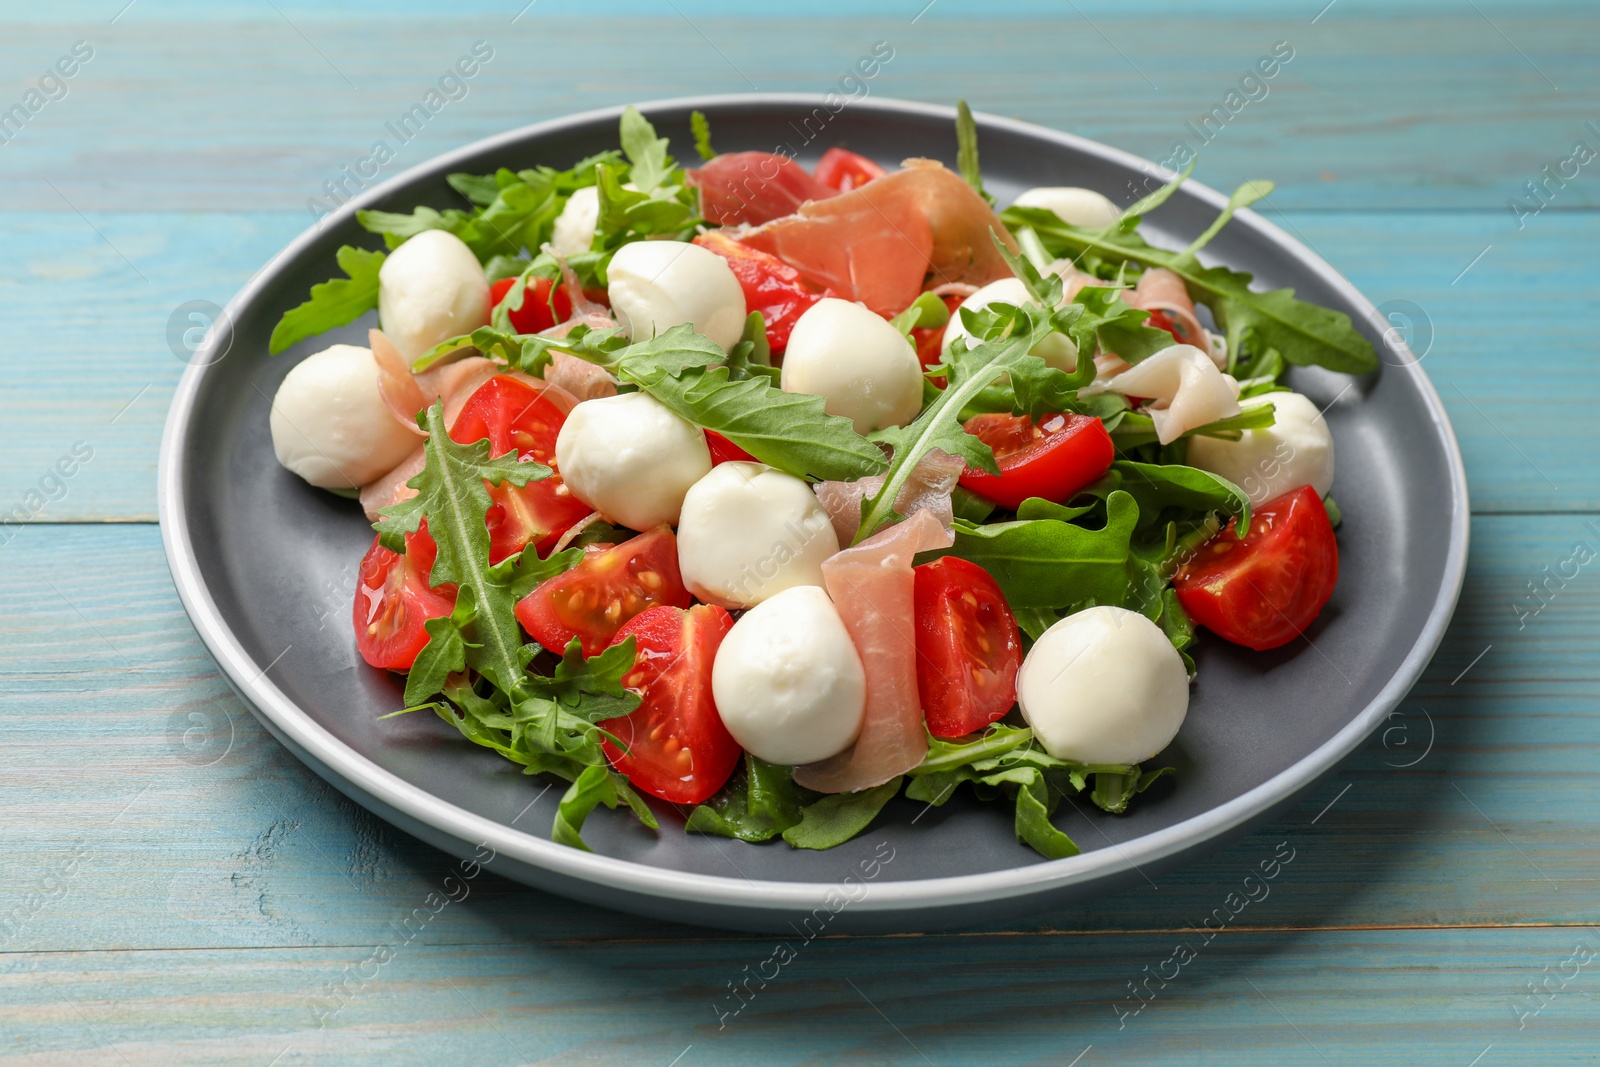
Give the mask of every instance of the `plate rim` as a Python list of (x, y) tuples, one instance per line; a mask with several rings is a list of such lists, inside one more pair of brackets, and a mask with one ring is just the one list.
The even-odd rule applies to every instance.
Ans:
[[(458, 841), (490, 846), (496, 854), (564, 878), (644, 897), (772, 914), (818, 907), (838, 881), (770, 881), (691, 873), (574, 849), (463, 809), (381, 767), (334, 736), (282, 692), (253, 661), (231, 629), (201, 577), (188, 524), (181, 463), (198, 394), (215, 346), (232, 343), (231, 330), (213, 331), (179, 380), (163, 428), (158, 467), (157, 511), (167, 563), (185, 611), (217, 665), (254, 713), (283, 735), (297, 758), (309, 758), (393, 811)], [(1451, 514), (1444, 577), (1426, 621), (1400, 666), (1370, 702), (1333, 736), (1277, 774), (1231, 800), (1170, 826), (1124, 843), (1070, 857), (988, 872), (877, 883), (854, 907), (857, 912), (889, 912), (979, 904), (1058, 890), (1123, 874), (1184, 854), (1230, 832), (1317, 782), (1368, 737), (1416, 684), (1441, 643), (1463, 588), (1470, 530), (1468, 487), (1462, 454), (1441, 398), (1415, 358), (1389, 368), (1412, 373), (1447, 457)], [(428, 159), (360, 193), (304, 230), (245, 282), (223, 311), (227, 324), (321, 235), (323, 224), (337, 224), (417, 177), (481, 153), (622, 115), (624, 105), (584, 111), (492, 135)], [(1247, 208), (1234, 221), (1304, 265), (1358, 309), (1377, 317), (1373, 303), (1317, 253)], [(1050, 142), (1117, 164), (1168, 177), (1173, 173), (1130, 152), (1040, 125), (986, 113), (975, 113), (979, 126)], [(825, 107), (822, 93), (738, 93), (653, 100), (636, 105), (643, 113), (756, 105)], [(950, 106), (870, 96), (849, 105), (891, 114), (955, 119)], [(1192, 179), (1184, 187), (1221, 209), (1227, 197)]]

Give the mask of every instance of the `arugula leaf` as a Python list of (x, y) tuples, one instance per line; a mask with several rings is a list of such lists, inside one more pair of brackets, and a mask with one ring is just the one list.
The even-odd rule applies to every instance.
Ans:
[(949, 310), (943, 299), (930, 292), (926, 292), (919, 295), (913, 303), (889, 321), (902, 335), (909, 336), (910, 331), (917, 328), (936, 328), (946, 326), (950, 316)]
[(1237, 211), (1267, 197), (1276, 188), (1272, 181), (1254, 180), (1240, 185), (1231, 196), (1217, 219), (1180, 254), (1181, 259), (1191, 262), (1195, 261), (1195, 256), (1233, 217)]
[(460, 194), (474, 204), (481, 207), (491, 204), (499, 194), (500, 186), (496, 175), (473, 175), (459, 172), (447, 175), (446, 181)]
[(1192, 156), (1186, 166), (1175, 178), (1156, 190), (1137, 201), (1124, 210), (1115, 228), (1122, 230), (1133, 230), (1144, 216), (1166, 202), (1191, 175), (1198, 161), (1198, 156)]
[(763, 313), (758, 310), (748, 313), (742, 337), (729, 352), (726, 363), (731, 380), (740, 380), (758, 375), (767, 376), (775, 385), (781, 381), (781, 370), (772, 365), (770, 344), (767, 337)]
[(1059, 519), (1039, 518), (979, 526), (959, 519), (954, 521), (954, 544), (947, 552), (984, 567), (996, 581), (1012, 607), (1060, 608), (1088, 601), (1101, 604), (1121, 605), (1129, 592), (1130, 541), (1141, 512), (1134, 498), (1125, 492), (1111, 492), (1106, 503), (1107, 521), (1103, 529), (1091, 530)]
[(1106, 476), (1085, 489), (1083, 493), (1106, 499), (1118, 491), (1131, 495), (1139, 507), (1139, 529), (1145, 529), (1156, 523), (1164, 509), (1177, 508), (1192, 512), (1217, 512), (1238, 518), (1241, 529), (1248, 531), (1250, 504), (1248, 496), (1237, 486), (1222, 477), (1200, 469), (1176, 464), (1150, 464), (1124, 460), (1114, 461)]
[(746, 752), (744, 762), (744, 772), (709, 801), (692, 809), (685, 826), (686, 831), (720, 835), (750, 842), (764, 842), (800, 823), (802, 795), (811, 795), (793, 783), (790, 768), (767, 763)]
[(697, 153), (703, 161), (708, 161), (714, 158), (717, 154), (710, 141), (709, 123), (704, 113), (697, 110), (691, 112), (690, 120)]
[(406, 678), (404, 699), (407, 705), (414, 707), (443, 691), (450, 674), (465, 670), (467, 663), (467, 643), (464, 633), (476, 616), (471, 588), (459, 590), (455, 606), (448, 616), (426, 620), (423, 627), (429, 636), (428, 642), (418, 654)]
[(308, 300), (285, 313), (275, 327), (269, 339), (269, 354), (276, 355), (301, 340), (349, 323), (377, 307), (379, 286), (378, 275), (387, 253), (362, 249), (346, 245), (337, 250), (336, 261), (348, 278), (332, 280), (312, 286)]
[(1091, 253), (1109, 263), (1135, 263), (1150, 267), (1164, 267), (1180, 275), (1193, 299), (1209, 307), (1218, 324), (1228, 332), (1230, 352), (1235, 359), (1248, 341), (1252, 346), (1276, 348), (1284, 360), (1299, 365), (1317, 365), (1345, 373), (1364, 374), (1377, 369), (1377, 357), (1371, 344), (1343, 313), (1295, 299), (1291, 288), (1260, 292), (1249, 289), (1253, 276), (1221, 266), (1203, 267), (1190, 256), (1151, 247), (1135, 231), (1082, 229), (1068, 225), (1051, 214), (1038, 209), (1014, 208), (1015, 217), (1036, 229), (1055, 255)]
[(976, 122), (965, 99), (957, 101), (957, 118), (958, 170), (970, 186), (992, 207), (996, 199), (986, 191), (983, 185), (978, 157)]
[[(1198, 436), (1209, 436), (1238, 441), (1241, 431), (1268, 428), (1276, 423), (1273, 404), (1245, 405), (1240, 413), (1185, 431), (1174, 443)], [(1110, 431), (1117, 449), (1122, 452), (1159, 441), (1153, 420), (1148, 414), (1129, 410)]]
[(689, 190), (683, 185), (659, 186), (650, 190), (625, 188), (619, 165), (602, 165), (596, 169), (599, 204), (595, 235), (596, 246), (608, 255), (622, 245), (646, 237), (669, 237), (676, 240), (688, 240), (692, 235), (697, 221)]
[(667, 151), (668, 139), (657, 137), (653, 126), (635, 107), (629, 106), (623, 111), (620, 122), (620, 144), (631, 165), (630, 178), (639, 191), (646, 194), (664, 183), (675, 166)]
[(420, 205), (409, 214), (365, 209), (357, 211), (357, 221), (366, 231), (384, 236), (386, 247), (392, 251), (412, 237), (428, 230), (439, 229), (452, 233), (469, 244), (478, 239), (479, 231), (470, 214), (457, 209), (442, 211)]
[(580, 831), (588, 815), (601, 804), (613, 810), (620, 803), (626, 803), (643, 824), (654, 830), (659, 825), (650, 809), (633, 790), (624, 776), (613, 771), (603, 764), (587, 766), (573, 782), (560, 801), (552, 832), (552, 841), (586, 851), (592, 851), (582, 839)]
[(858, 792), (827, 795), (800, 810), (801, 822), (783, 831), (783, 839), (793, 847), (818, 850), (832, 848), (856, 836), (874, 820), (885, 805), (899, 792), (904, 778), (896, 777), (878, 787)]
[(1146, 790), (1161, 777), (1176, 773), (1173, 767), (1163, 767), (1149, 772), (1139, 773), (1101, 773), (1094, 775), (1094, 784), (1091, 794), (1091, 800), (1105, 811), (1116, 814), (1123, 813), (1132, 797)]

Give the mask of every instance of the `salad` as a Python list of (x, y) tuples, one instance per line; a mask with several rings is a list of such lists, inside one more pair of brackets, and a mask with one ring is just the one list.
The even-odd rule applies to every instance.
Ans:
[(836, 146), (811, 170), (780, 154), (715, 151), (705, 116), (692, 116), (699, 166), (683, 167), (637, 109), (622, 114), (619, 147), (569, 166), (448, 176), (467, 207), (357, 214), (385, 248), (340, 248), (341, 277), (317, 286), (273, 331), (272, 353), (377, 309), (367, 347), (339, 343), (305, 358), (284, 378), (269, 415), (277, 459), (310, 484), (358, 498), (377, 532), (360, 566), (352, 613), (357, 648), (371, 667), (405, 674), (403, 714), (429, 711), (530, 774), (566, 780), (551, 836), (581, 849), (584, 819), (598, 806), (626, 806), (649, 828), (674, 804), (687, 831), (826, 849), (859, 834), (897, 793), (936, 807), (962, 789), (1014, 809), (1016, 838), (1051, 859), (1078, 852), (1050, 817), (1069, 795), (1118, 813), (1171, 768), (1148, 765), (1178, 734), (1188, 710), (1196, 630), (1260, 651), (1294, 642), (1319, 615), (1338, 579), (1332, 440), (1317, 405), (1279, 382), (1291, 364), (1368, 374), (1376, 355), (1347, 317), (1198, 258), (1209, 240), (1272, 184), (1244, 184), (1210, 227), (1181, 251), (1148, 245), (1138, 229), (1190, 172), (1124, 210), (1088, 188), (1032, 188), (998, 214), (980, 176), (975, 124), (963, 102), (957, 116), (958, 171), (921, 158), (893, 167)]

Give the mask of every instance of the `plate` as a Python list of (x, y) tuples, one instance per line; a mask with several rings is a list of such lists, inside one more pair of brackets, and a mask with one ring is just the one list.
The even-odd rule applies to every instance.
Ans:
[[(360, 662), (348, 619), (358, 563), (373, 536), (356, 504), (310, 487), (275, 463), (268, 427), (269, 400), (292, 365), (332, 342), (362, 343), (375, 315), (269, 358), (266, 341), (279, 316), (335, 271), (340, 244), (376, 244), (354, 221), (356, 208), (464, 207), (445, 175), (570, 162), (616, 144), (619, 108), (533, 125), (446, 154), (366, 192), (301, 235), (242, 289), (179, 383), (162, 440), (159, 505), (166, 554), (185, 609), (225, 675), (269, 731), (319, 775), (382, 818), (460, 858), (493, 856), (490, 869), (533, 886), (603, 906), (680, 922), (753, 930), (904, 931), (977, 924), (1025, 910), (1034, 913), (1158, 873), (1267, 817), (1318, 781), (1382, 722), (1419, 677), (1440, 641), (1462, 586), (1469, 516), (1464, 469), (1445, 411), (1424, 373), (1369, 301), (1319, 257), (1253, 212), (1243, 211), (1208, 247), (1205, 259), (1255, 273), (1258, 286), (1294, 288), (1300, 297), (1349, 313), (1383, 355), (1380, 371), (1361, 379), (1296, 367), (1289, 383), (1326, 407), (1339, 461), (1334, 493), (1343, 511), (1340, 585), (1307, 637), (1277, 652), (1257, 654), (1202, 636), (1189, 716), (1175, 743), (1156, 759), (1179, 772), (1116, 817), (1070, 801), (1058, 821), (1085, 852), (1048, 862), (1014, 840), (1009, 808), (961, 798), (934, 810), (899, 797), (864, 835), (832, 851), (814, 852), (681, 833), (676, 812), (663, 807), (661, 833), (651, 833), (622, 812), (597, 811), (584, 830), (593, 854), (547, 840), (560, 789), (520, 771), (428, 715), (377, 720), (401, 705), (401, 681)], [(889, 160), (921, 155), (955, 163), (953, 110), (874, 98), (847, 103), (791, 94), (673, 100), (641, 107), (682, 158), (692, 145), (689, 112), (704, 110), (720, 149), (790, 150), (808, 165), (833, 144)], [(1030, 185), (1082, 185), (1129, 204), (1164, 172), (1139, 158), (1080, 138), (993, 116), (978, 117), (985, 182), (1003, 204)], [(1145, 224), (1152, 242), (1180, 248), (1212, 221), (1225, 197), (1190, 181)]]

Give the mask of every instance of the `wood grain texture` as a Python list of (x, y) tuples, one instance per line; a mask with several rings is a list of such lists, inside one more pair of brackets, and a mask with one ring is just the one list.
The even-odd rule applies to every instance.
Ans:
[[(53, 499), (42, 494), (24, 514), (40, 521), (153, 521), (156, 455), (168, 399), (185, 365), (171, 341), (189, 324), (172, 320), (175, 310), (191, 299), (221, 304), (303, 227), (296, 214), (92, 214), (93, 227), (75, 215), (0, 213), (14, 255), (0, 264), (0, 292), (14, 293), (0, 326), (0, 392), (14, 400), (14, 411), (0, 426), (0, 513), (17, 506), (75, 441), (87, 442), (95, 456)], [(1591, 272), (1557, 268), (1600, 237), (1600, 215), (1585, 212), (1537, 217), (1522, 232), (1496, 214), (1273, 214), (1267, 215), (1330, 261), (1410, 334), (1453, 420), (1466, 461), (1475, 511), (1582, 511), (1600, 508), (1600, 470), (1591, 461), (1594, 429), (1586, 414), (1600, 405), (1600, 379), (1582, 359), (1600, 303)], [(61, 350), (82, 354), (94, 369), (90, 375), (63, 374), (62, 362), (42, 354)], [(1550, 379), (1531, 371), (1534, 364), (1556, 367)], [(268, 358), (241, 348), (228, 358)], [(107, 238), (128, 255), (133, 267), (106, 245)], [(1470, 271), (1460, 273), (1487, 245), (1492, 246)], [(82, 287), (91, 287), (96, 297), (85, 307)]]

